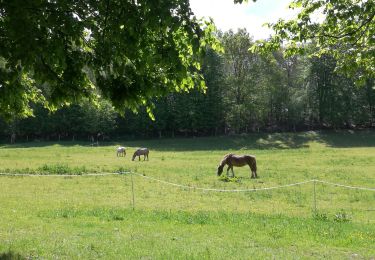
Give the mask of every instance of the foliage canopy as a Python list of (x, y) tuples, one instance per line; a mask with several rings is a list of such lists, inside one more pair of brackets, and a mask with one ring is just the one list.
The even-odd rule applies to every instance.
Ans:
[[(298, 14), (296, 18), (288, 21), (280, 19), (277, 23), (267, 25), (276, 32), (268, 41), (261, 41), (251, 49), (254, 51), (267, 51), (276, 49), (283, 45), (286, 47), (286, 52), (289, 56), (306, 51), (305, 50), (306, 43), (314, 42), (319, 49), (313, 54), (319, 56), (326, 54), (332, 55), (338, 61), (336, 69), (352, 77), (356, 77), (357, 83), (364, 84), (367, 79), (374, 78), (375, 74), (375, 24), (374, 20), (375, 14), (375, 4), (373, 0), (295, 0), (290, 4), (290, 8), (298, 10)], [(234, 2), (242, 2), (242, 0), (237, 0)]]
[(197, 20), (191, 11), (188, 0), (168, 0), (164, 1), (146, 0), (107, 0), (103, 1), (89, 0), (27, 0), (0, 0), (0, 113), (8, 118), (14, 115), (28, 116), (33, 113), (29, 102), (39, 102), (51, 109), (87, 98), (94, 101), (100, 96), (109, 99), (117, 109), (128, 108), (136, 110), (140, 104), (152, 108), (150, 99), (176, 91), (187, 90), (196, 86), (200, 89), (204, 89), (205, 85), (200, 69), (201, 58), (207, 45), (215, 47), (217, 43), (212, 33), (214, 27), (212, 23)]

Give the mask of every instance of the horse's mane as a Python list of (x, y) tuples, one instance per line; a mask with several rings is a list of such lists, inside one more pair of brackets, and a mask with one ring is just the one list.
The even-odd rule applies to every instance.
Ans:
[(221, 167), (225, 165), (227, 161), (228, 158), (234, 155), (231, 153), (230, 154), (226, 154), (223, 158), (220, 164)]

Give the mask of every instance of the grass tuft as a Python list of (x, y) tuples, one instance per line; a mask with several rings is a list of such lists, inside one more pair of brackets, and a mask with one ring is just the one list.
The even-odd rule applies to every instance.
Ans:
[(230, 177), (225, 175), (221, 175), (218, 179), (223, 182), (229, 182), (236, 183), (240, 183), (242, 178), (240, 177)]

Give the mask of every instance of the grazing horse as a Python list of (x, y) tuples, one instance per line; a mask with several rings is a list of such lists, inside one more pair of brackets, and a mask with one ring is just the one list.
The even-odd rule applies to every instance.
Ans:
[(125, 147), (120, 146), (120, 147), (117, 148), (117, 157), (121, 156), (125, 156), (126, 154), (126, 152)]
[(140, 148), (136, 150), (133, 155), (132, 160), (133, 162), (136, 156), (138, 156), (139, 158), (140, 161), (140, 157), (142, 155), (144, 155), (144, 160), (145, 160), (147, 156), (147, 161), (148, 159), (149, 149), (147, 148)]
[(12, 133), (11, 138), (11, 144), (14, 144), (16, 140), (16, 134), (14, 133)]
[(258, 178), (257, 173), (256, 159), (255, 156), (249, 155), (240, 155), (229, 154), (225, 155), (218, 167), (217, 173), (219, 177), (222, 174), (224, 166), (228, 164), (227, 172), (227, 176), (228, 174), (229, 169), (231, 169), (233, 177), (234, 177), (233, 166), (236, 166), (241, 167), (246, 165), (250, 165), (249, 166), (251, 170), (251, 178)]

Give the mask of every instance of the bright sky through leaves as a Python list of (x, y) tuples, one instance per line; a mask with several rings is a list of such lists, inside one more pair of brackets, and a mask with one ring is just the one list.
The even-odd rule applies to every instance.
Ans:
[(274, 22), (280, 18), (288, 19), (293, 17), (293, 15), (297, 12), (287, 8), (291, 0), (260, 0), (256, 2), (250, 1), (248, 3), (234, 4), (232, 0), (190, 0), (191, 7), (196, 16), (200, 18), (203, 17), (212, 17), (218, 29), (225, 31), (230, 29), (237, 30), (237, 28), (246, 28), (250, 35), (254, 36), (254, 39), (263, 39), (267, 38), (273, 31), (261, 25), (267, 22)]

